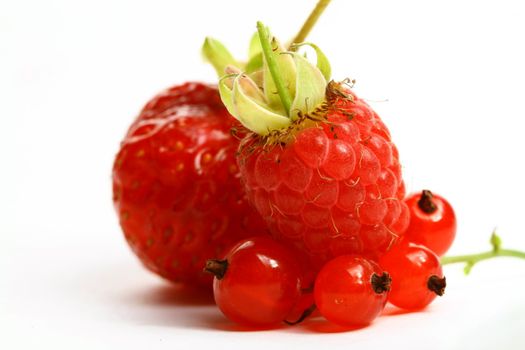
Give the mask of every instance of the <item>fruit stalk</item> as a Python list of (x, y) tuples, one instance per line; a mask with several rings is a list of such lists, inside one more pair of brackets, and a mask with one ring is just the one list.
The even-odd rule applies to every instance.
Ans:
[(317, 308), (315, 304), (312, 304), (311, 306), (307, 308), (297, 320), (293, 321), (284, 320), (284, 323), (290, 326), (296, 325), (302, 322), (312, 314)]
[(303, 42), (310, 32), (325, 9), (329, 4), (331, 0), (319, 0), (316, 6), (307, 19), (304, 23), (300, 30), (294, 38), (291, 43), (292, 46), (295, 43), (299, 43)]
[(444, 277), (440, 277), (436, 275), (431, 275), (427, 282), (427, 286), (429, 290), (433, 292), (437, 295), (439, 296), (443, 296), (446, 286), (446, 278)]
[(272, 49), (270, 39), (270, 34), (268, 30), (260, 20), (257, 24), (257, 28), (262, 49), (263, 54), (276, 87), (283, 106), (286, 112), (289, 113), (290, 107), (292, 103), (292, 100), (283, 80), (280, 72), (279, 67), (275, 59), (275, 55)]
[(209, 273), (213, 274), (219, 280), (223, 278), (226, 273), (226, 271), (228, 267), (228, 260), (208, 259), (206, 263), (205, 267), (203, 271)]
[(466, 263), (464, 270), (465, 274), (469, 274), (473, 266), (477, 263), (481, 261), (490, 259), (498, 257), (513, 257), (518, 258), (525, 259), (525, 252), (514, 250), (501, 248), (501, 240), (499, 236), (493, 231), (490, 242), (492, 246), (492, 250), (480, 253), (463, 255), (455, 256), (446, 256), (441, 258), (441, 263), (442, 265), (458, 263)]
[(437, 210), (437, 206), (436, 205), (433, 201), (433, 195), (431, 191), (427, 190), (423, 190), (420, 198), (418, 202), (418, 205), (420, 209), (424, 212), (428, 214), (432, 214), (433, 213)]

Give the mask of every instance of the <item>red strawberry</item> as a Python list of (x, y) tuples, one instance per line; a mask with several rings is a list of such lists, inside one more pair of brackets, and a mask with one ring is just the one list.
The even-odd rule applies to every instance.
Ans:
[(239, 174), (235, 159), (238, 142), (230, 133), (230, 129), (235, 121), (222, 105), (216, 88), (198, 83), (187, 83), (166, 90), (154, 98), (146, 105), (130, 128), (116, 157), (113, 170), (113, 199), (125, 237), (133, 250), (147, 268), (170, 280), (211, 286), (211, 276), (201, 272), (207, 258), (219, 256), (239, 239), (259, 233), (264, 225), (258, 215), (246, 201), (239, 180)]
[[(274, 237), (292, 243), (310, 254), (314, 261), (320, 264), (332, 257), (344, 254), (360, 254), (376, 258), (388, 250), (405, 231), (409, 217), (408, 209), (402, 200), (405, 193), (397, 149), (391, 140), (390, 133), (377, 114), (342, 83), (327, 82), (330, 73), (327, 59), (316, 46), (318, 67), (314, 66), (298, 53), (280, 54), (283, 49), (279, 46), (271, 48), (267, 29), (258, 24), (265, 62), (264, 73), (250, 76), (240, 74), (221, 81), (220, 88), (223, 101), (233, 115), (253, 132), (241, 144), (239, 161), (242, 177), (248, 196), (267, 223)], [(262, 75), (264, 80), (257, 81)]]

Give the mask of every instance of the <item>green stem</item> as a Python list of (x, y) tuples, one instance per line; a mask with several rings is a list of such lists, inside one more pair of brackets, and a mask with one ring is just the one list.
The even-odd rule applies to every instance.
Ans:
[(459, 263), (463, 262), (472, 265), (481, 261), (497, 257), (513, 257), (525, 259), (525, 252), (518, 251), (514, 250), (505, 249), (501, 249), (497, 251), (489, 251), (481, 253), (475, 254), (464, 255), (456, 256), (446, 256), (441, 258), (442, 265), (448, 264)]
[(314, 26), (321, 15), (330, 2), (332, 0), (319, 0), (316, 6), (307, 19), (304, 23), (300, 30), (291, 42), (292, 46), (294, 43), (299, 43), (303, 42), (308, 35), (311, 30)]
[(290, 109), (292, 102), (290, 94), (286, 87), (281, 75), (278, 64), (277, 65), (275, 54), (272, 49), (270, 41), (270, 35), (268, 30), (260, 20), (257, 24), (257, 28), (262, 49), (263, 54), (276, 87), (282, 104), (287, 114), (289, 115)]
[(505, 249), (501, 248), (501, 240), (498, 235), (494, 232), (492, 235), (490, 242), (491, 242), (493, 249), (489, 251), (484, 252), (475, 254), (461, 255), (457, 256), (446, 256), (441, 258), (441, 263), (442, 265), (458, 263), (465, 263), (465, 272), (467, 275), (475, 264), (481, 261), (490, 259), (498, 257), (513, 257), (518, 258), (525, 259), (525, 252), (515, 250)]

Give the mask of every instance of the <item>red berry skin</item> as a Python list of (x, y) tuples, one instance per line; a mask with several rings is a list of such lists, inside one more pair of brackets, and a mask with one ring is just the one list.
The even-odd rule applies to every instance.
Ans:
[[(450, 203), (441, 196), (436, 194), (431, 194), (432, 198), (430, 199), (435, 206), (433, 212), (427, 212), (418, 204), (422, 195), (421, 193), (416, 193), (411, 195), (406, 199), (406, 203), (410, 211), (410, 222), (405, 234), (408, 240), (425, 246), (431, 250), (439, 256), (443, 256), (448, 250), (452, 244), (455, 238), (457, 225), (455, 213)], [(432, 211), (427, 208), (426, 211)]]
[(270, 236), (259, 236), (241, 241), (226, 254), (227, 267), (223, 278), (214, 278), (214, 297), (217, 305), (227, 318), (241, 325), (256, 328), (269, 328), (281, 324), (291, 312), (301, 296), (301, 278), (302, 269), (297, 258), (290, 249), (275, 241)]
[(443, 274), (439, 259), (436, 254), (424, 246), (418, 245), (408, 242), (403, 241), (395, 246), (387, 253), (380, 258), (379, 263), (382, 268), (390, 274), (392, 281), (388, 301), (397, 307), (409, 310), (416, 310), (424, 308), (434, 300), (437, 295), (436, 292), (429, 289), (428, 283), (431, 276), (436, 276), (442, 280)]
[(333, 259), (324, 265), (316, 278), (314, 292), (315, 303), (321, 314), (329, 321), (344, 327), (356, 327), (365, 326), (372, 322), (382, 311), (387, 301), (387, 291), (378, 293), (373, 289), (372, 280), (373, 275), (381, 276), (383, 272), (377, 264), (370, 260), (350, 255), (343, 255)]
[(326, 120), (295, 132), (277, 146), (263, 147), (256, 136), (244, 138), (240, 148), (239, 166), (248, 197), (266, 222), (274, 238), (290, 243), (309, 254), (318, 269), (327, 261), (339, 255), (350, 254), (377, 256), (387, 251), (404, 233), (408, 224), (409, 212), (404, 201), (404, 187), (398, 153), (388, 130), (374, 111), (364, 102), (347, 89), (350, 99), (336, 98), (326, 116)]
[(206, 259), (223, 253), (240, 239), (264, 231), (262, 220), (246, 199), (240, 183), (235, 157), (238, 141), (229, 133), (234, 121), (223, 106), (216, 88), (200, 83), (186, 83), (166, 90), (149, 101), (131, 126), (116, 156), (113, 169), (113, 201), (126, 239), (134, 252), (148, 269), (171, 281), (212, 287), (212, 277), (202, 272)]

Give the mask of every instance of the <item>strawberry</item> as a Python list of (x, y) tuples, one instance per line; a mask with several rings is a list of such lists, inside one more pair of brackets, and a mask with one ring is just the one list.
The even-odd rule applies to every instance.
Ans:
[(240, 144), (238, 163), (248, 197), (266, 222), (274, 238), (293, 244), (310, 255), (314, 263), (319, 266), (330, 258), (344, 254), (358, 254), (376, 258), (385, 253), (405, 231), (409, 220), (408, 208), (402, 200), (405, 194), (398, 153), (387, 128), (370, 106), (352, 92), (347, 82), (337, 83), (329, 80), (330, 66), (327, 58), (317, 46), (309, 44), (317, 53), (317, 66), (312, 65), (304, 56), (294, 51), (287, 52), (269, 32), (260, 22), (258, 26), (260, 44), (264, 59), (262, 72), (247, 74), (240, 73), (224, 77), (219, 84), (222, 100), (232, 115), (252, 132)]
[(212, 277), (202, 272), (205, 260), (211, 256), (219, 256), (238, 240), (261, 232), (264, 225), (258, 215), (247, 202), (239, 181), (239, 171), (234, 157), (239, 141), (230, 134), (230, 129), (235, 122), (223, 106), (216, 88), (199, 83), (186, 83), (166, 90), (148, 102), (130, 128), (115, 159), (113, 170), (113, 200), (126, 239), (134, 252), (148, 269), (171, 281), (179, 281), (195, 285), (211, 285)]

